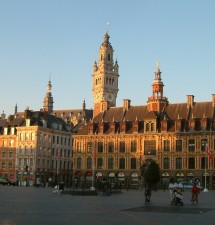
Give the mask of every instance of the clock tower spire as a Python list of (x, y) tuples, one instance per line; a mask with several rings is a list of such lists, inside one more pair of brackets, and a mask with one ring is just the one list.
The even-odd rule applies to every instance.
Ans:
[(164, 110), (164, 109), (168, 104), (168, 100), (167, 98), (163, 96), (163, 89), (164, 85), (161, 78), (161, 73), (159, 65), (159, 62), (157, 62), (157, 67), (154, 73), (155, 73), (155, 77), (152, 86), (152, 96), (148, 98), (148, 111), (156, 111), (160, 112)]
[(109, 37), (108, 32), (106, 32), (104, 36), (104, 40), (100, 47), (99, 52), (99, 56), (98, 63), (95, 61), (93, 68), (93, 89), (92, 89), (94, 101), (94, 117), (100, 113), (108, 109), (109, 107), (116, 106), (116, 100), (118, 92), (118, 76), (119, 78), (118, 70), (119, 68), (117, 60), (114, 63), (113, 57), (113, 53), (114, 51), (110, 42), (109, 41), (110, 35)]

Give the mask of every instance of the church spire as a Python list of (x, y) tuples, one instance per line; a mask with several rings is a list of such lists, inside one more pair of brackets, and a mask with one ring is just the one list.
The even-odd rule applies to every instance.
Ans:
[(54, 104), (52, 94), (51, 92), (52, 86), (50, 78), (49, 79), (46, 90), (46, 95), (44, 99), (44, 109), (43, 107), (44, 111), (45, 111), (49, 113), (52, 113), (53, 111), (53, 102)]

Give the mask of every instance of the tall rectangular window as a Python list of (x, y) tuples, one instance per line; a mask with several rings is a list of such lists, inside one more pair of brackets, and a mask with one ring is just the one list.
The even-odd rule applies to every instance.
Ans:
[(137, 150), (137, 144), (136, 140), (132, 140), (134, 141), (131, 141), (131, 152), (136, 152)]
[(98, 152), (101, 153), (103, 152), (103, 142), (98, 142)]
[(168, 140), (164, 140), (163, 143), (163, 151), (170, 151), (170, 141)]
[(120, 152), (125, 152), (125, 141), (120, 141)]
[(136, 158), (131, 158), (131, 169), (136, 169)]
[(81, 169), (82, 159), (81, 158), (77, 158), (77, 169)]
[(201, 157), (201, 169), (208, 169), (208, 157)]
[(102, 169), (103, 165), (103, 158), (98, 158), (97, 161), (97, 169)]
[(206, 146), (208, 142), (208, 140), (206, 139), (201, 139), (201, 151), (203, 151), (204, 152), (206, 148)]
[(18, 160), (18, 166), (22, 166), (22, 159), (20, 157)]
[(109, 153), (113, 153), (114, 151), (114, 142), (109, 142), (108, 145), (108, 151)]
[(119, 169), (125, 169), (125, 158), (120, 158), (119, 161)]
[(77, 152), (81, 153), (82, 149), (82, 142), (77, 142)]
[(190, 157), (189, 159), (188, 157), (188, 169), (195, 169), (195, 158), (194, 157)]
[(53, 136), (52, 138), (52, 142), (54, 145), (55, 141), (55, 136)]
[(179, 139), (177, 140), (176, 141), (176, 152), (181, 152), (182, 150), (182, 141), (183, 140)]
[(114, 167), (114, 159), (112, 158), (108, 158), (108, 169), (113, 169)]
[(164, 158), (163, 163), (163, 168), (166, 169), (170, 169), (170, 159), (168, 158)]
[(188, 142), (188, 151), (193, 152), (195, 151), (195, 139), (189, 139)]
[(92, 169), (92, 158), (87, 158), (87, 169)]
[(148, 141), (144, 141), (144, 155), (156, 155), (156, 141), (154, 140), (146, 140)]
[(92, 153), (93, 142), (92, 144), (92, 142), (88, 142), (87, 145), (87, 151), (88, 153)]
[(176, 169), (182, 169), (182, 158), (176, 158)]

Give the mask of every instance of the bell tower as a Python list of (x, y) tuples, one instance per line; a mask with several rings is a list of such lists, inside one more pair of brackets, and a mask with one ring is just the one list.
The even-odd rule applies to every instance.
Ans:
[(52, 113), (53, 111), (53, 99), (51, 91), (52, 86), (51, 83), (50, 79), (49, 79), (46, 91), (46, 95), (44, 99), (44, 103), (43, 101), (44, 104), (43, 109), (45, 112)]
[(113, 58), (113, 53), (114, 51), (109, 41), (110, 35), (109, 37), (108, 32), (106, 32), (104, 36), (104, 40), (100, 47), (99, 52), (99, 56), (98, 63), (95, 61), (93, 68), (93, 87), (92, 91), (94, 100), (94, 117), (100, 113), (108, 109), (109, 107), (116, 106), (116, 100), (118, 92), (118, 80), (119, 76), (118, 71), (119, 68), (117, 60), (114, 63)]
[(161, 112), (168, 104), (168, 99), (165, 97), (163, 97), (163, 89), (164, 85), (161, 78), (161, 72), (159, 67), (159, 63), (157, 61), (157, 67), (154, 73), (155, 73), (155, 77), (152, 86), (152, 96), (148, 98), (148, 102), (147, 100), (148, 106), (148, 111), (156, 111)]

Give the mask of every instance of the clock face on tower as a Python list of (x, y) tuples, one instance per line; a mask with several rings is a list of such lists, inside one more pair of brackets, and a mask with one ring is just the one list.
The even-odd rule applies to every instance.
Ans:
[(114, 98), (113, 94), (111, 93), (106, 93), (106, 95), (105, 96), (107, 101), (112, 102)]

